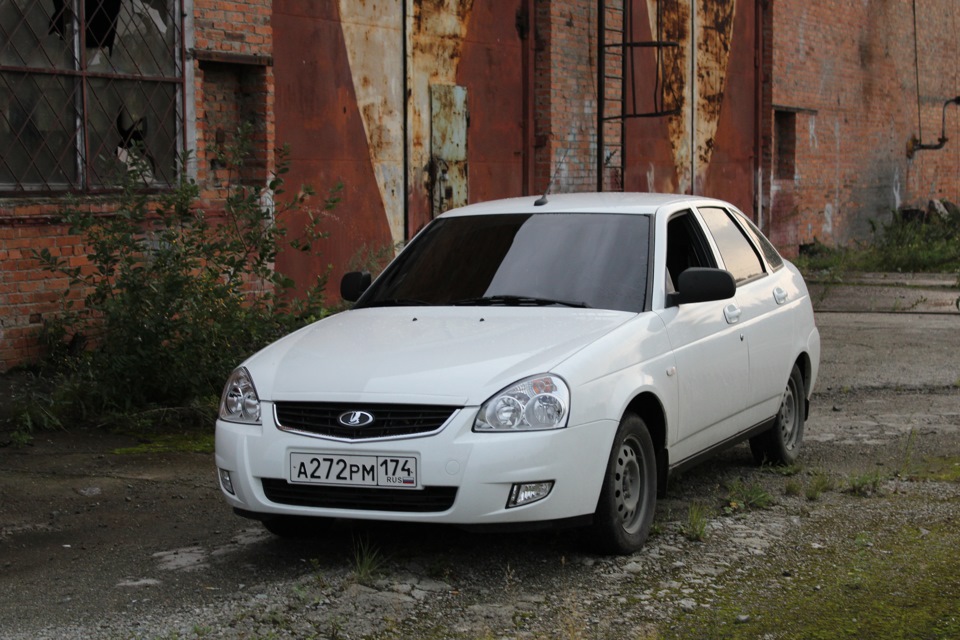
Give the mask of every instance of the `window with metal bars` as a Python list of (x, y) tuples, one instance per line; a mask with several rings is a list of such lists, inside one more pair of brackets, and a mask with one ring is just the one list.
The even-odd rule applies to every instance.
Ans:
[(185, 0), (3, 0), (0, 4), (0, 193), (21, 194), (70, 191), (92, 193), (116, 188), (126, 169), (140, 163), (147, 186), (162, 187), (175, 183), (183, 148), (183, 17)]

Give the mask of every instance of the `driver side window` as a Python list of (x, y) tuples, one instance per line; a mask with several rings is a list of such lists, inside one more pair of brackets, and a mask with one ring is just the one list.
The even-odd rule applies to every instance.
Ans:
[(667, 223), (666, 290), (668, 294), (674, 292), (680, 273), (691, 267), (717, 267), (716, 263), (707, 245), (700, 226), (690, 211), (685, 211), (673, 216)]

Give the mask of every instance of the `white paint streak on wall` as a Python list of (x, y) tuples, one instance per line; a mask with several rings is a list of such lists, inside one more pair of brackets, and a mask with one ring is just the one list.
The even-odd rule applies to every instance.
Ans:
[(402, 80), (403, 46), (401, 34), (403, 0), (384, 0), (375, 3), (352, 0), (339, 0), (342, 33), (344, 37), (359, 111), (364, 125), (370, 157), (393, 242), (401, 242), (404, 237), (403, 140), (403, 93)]
[(836, 241), (836, 238), (832, 237), (834, 229), (834, 222), (833, 218), (840, 210), (840, 196), (842, 184), (842, 169), (841, 165), (842, 155), (841, 122), (838, 116), (834, 122), (835, 148), (835, 171), (834, 200), (825, 207), (823, 230), (826, 238)]
[(900, 208), (902, 203), (901, 186), (901, 180), (900, 169), (901, 168), (897, 167), (895, 173), (893, 181), (893, 194), (895, 206), (896, 210)]
[(816, 129), (816, 116), (811, 116), (808, 121), (809, 142), (811, 149), (817, 149), (819, 145)]

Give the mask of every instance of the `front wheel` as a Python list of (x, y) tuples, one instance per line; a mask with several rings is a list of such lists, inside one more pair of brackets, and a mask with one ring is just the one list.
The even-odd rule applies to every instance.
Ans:
[(795, 364), (782, 397), (780, 408), (771, 428), (763, 433), (750, 439), (751, 450), (755, 461), (759, 464), (767, 463), (774, 464), (791, 464), (797, 460), (803, 435), (805, 420), (805, 390), (802, 374)]
[(646, 540), (652, 523), (656, 504), (657, 480), (656, 458), (652, 440), (644, 422), (639, 416), (629, 414), (620, 422), (609, 459), (594, 519), (592, 533), (593, 540), (600, 551), (606, 553), (627, 554), (637, 551)]

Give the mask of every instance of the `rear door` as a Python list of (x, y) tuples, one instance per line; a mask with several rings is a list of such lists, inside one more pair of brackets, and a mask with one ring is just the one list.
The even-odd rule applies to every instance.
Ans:
[(735, 301), (740, 313), (739, 327), (748, 348), (749, 360), (749, 381), (746, 398), (743, 428), (748, 428), (776, 414), (792, 366), (791, 351), (792, 337), (795, 333), (793, 308), (800, 299), (800, 294), (782, 260), (773, 248), (763, 243), (759, 232), (752, 229), (742, 216), (722, 207), (698, 207), (699, 212), (707, 226), (718, 249), (724, 267), (733, 273), (738, 285)]

